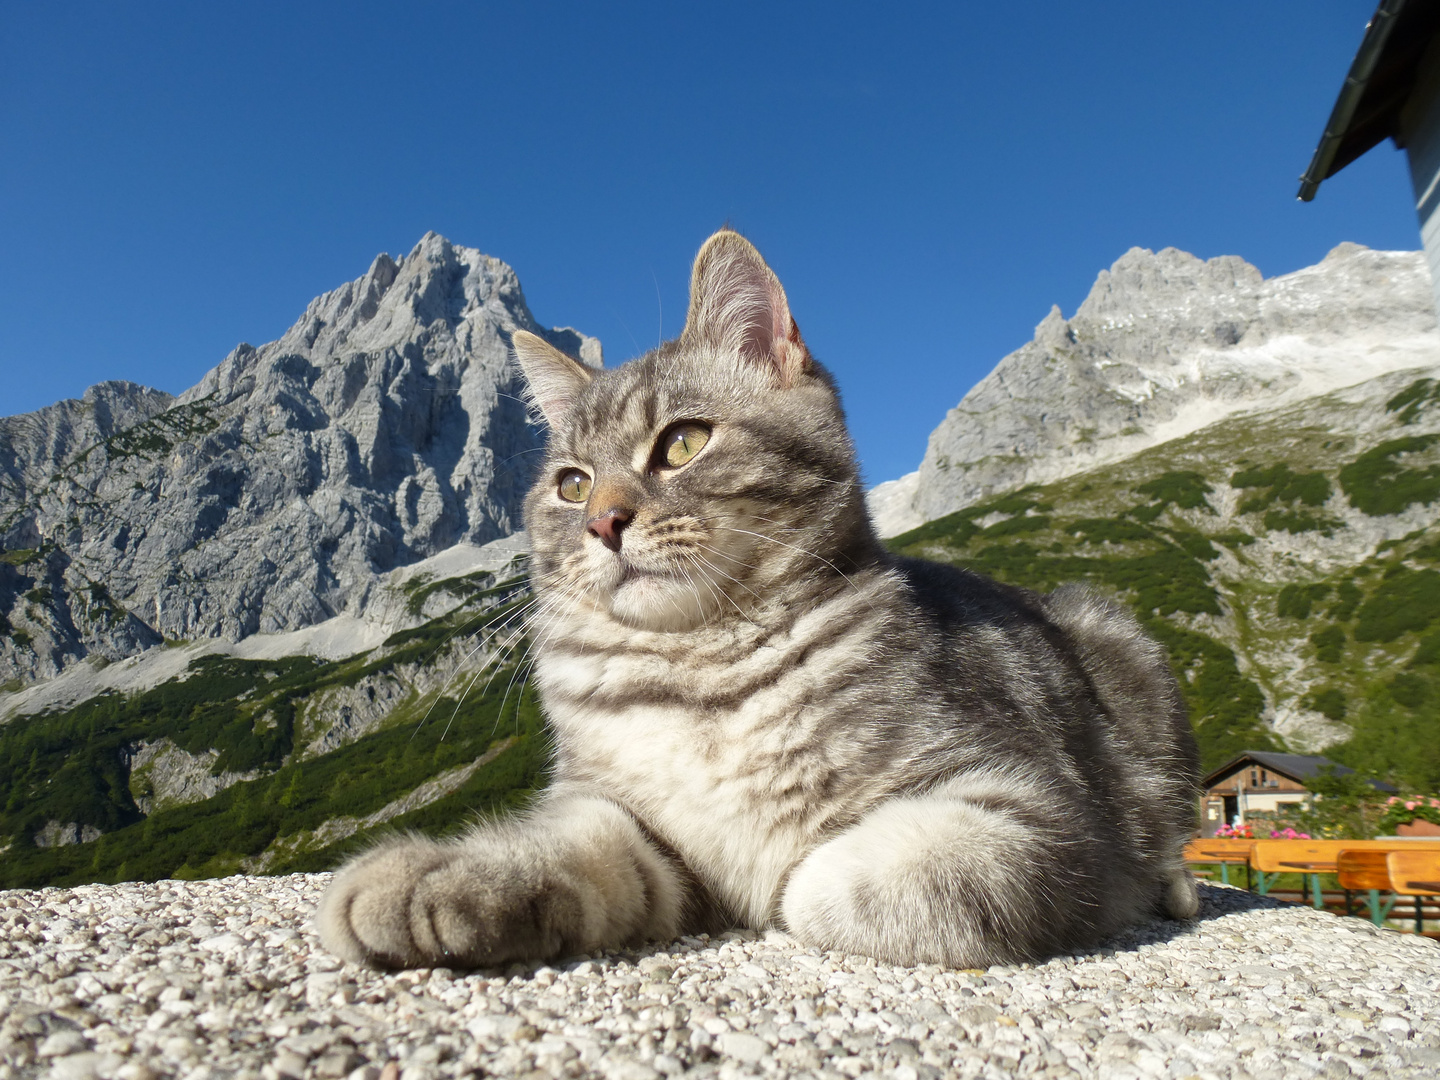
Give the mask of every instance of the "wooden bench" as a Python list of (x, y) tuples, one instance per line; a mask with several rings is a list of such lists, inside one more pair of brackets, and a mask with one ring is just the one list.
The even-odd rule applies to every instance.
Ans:
[(1411, 847), (1387, 852), (1387, 867), (1392, 891), (1397, 895), (1413, 896), (1415, 905), (1415, 934), (1424, 934), (1423, 902), (1425, 898), (1440, 896), (1440, 851), (1435, 850), (1435, 845), (1426, 845), (1426, 850), (1416, 850)]
[(1255, 841), (1250, 864), (1256, 873), (1257, 891), (1266, 896), (1277, 878), (1284, 873), (1297, 873), (1302, 875), (1302, 894), (1311, 893), (1315, 908), (1324, 907), (1319, 884), (1320, 873), (1334, 873), (1339, 854), (1346, 842), (1341, 841), (1272, 839)]
[[(1346, 915), (1350, 914), (1350, 894), (1358, 890), (1368, 894), (1367, 906), (1373, 923), (1378, 927), (1383, 925), (1395, 903), (1388, 867), (1388, 852), (1383, 850), (1359, 850), (1347, 847), (1339, 852), (1336, 871), (1341, 887), (1346, 893)], [(1382, 902), (1380, 896), (1382, 891), (1391, 893), (1389, 899)]]
[(1342, 852), (1388, 852), (1398, 850), (1409, 852), (1424, 850), (1440, 853), (1440, 842), (1386, 839), (1366, 840), (1255, 840), (1250, 863), (1257, 877), (1257, 892), (1265, 895), (1281, 873), (1297, 873), (1303, 875), (1304, 883), (1302, 891), (1310, 893), (1314, 907), (1325, 907), (1320, 886), (1321, 874), (1338, 874), (1338, 861)]
[[(1229, 866), (1244, 864), (1247, 869), (1247, 886), (1266, 896), (1281, 874), (1294, 873), (1302, 876), (1301, 897), (1307, 896), (1317, 909), (1326, 907), (1320, 876), (1333, 873), (1340, 878), (1345, 914), (1352, 914), (1352, 892), (1359, 891), (1368, 894), (1367, 906), (1371, 920), (1382, 926), (1395, 904), (1395, 895), (1384, 901), (1379, 894), (1384, 891), (1394, 894), (1387, 857), (1390, 852), (1431, 857), (1440, 861), (1440, 841), (1401, 839), (1349, 840), (1301, 840), (1226, 838), (1204, 838), (1188, 841), (1183, 852), (1187, 864), (1219, 864), (1223, 881), (1229, 885)], [(1440, 883), (1440, 868), (1432, 878), (1416, 877), (1412, 880), (1429, 880)]]
[(1213, 837), (1192, 840), (1186, 843), (1184, 851), (1185, 862), (1190, 865), (1219, 864), (1222, 882), (1230, 885), (1229, 868), (1233, 865), (1244, 865), (1247, 872), (1247, 888), (1250, 888), (1249, 871), (1251, 850), (1256, 840), (1243, 838)]

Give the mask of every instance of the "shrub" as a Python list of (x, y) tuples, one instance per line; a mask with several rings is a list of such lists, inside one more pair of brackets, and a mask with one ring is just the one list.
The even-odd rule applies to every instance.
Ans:
[(1440, 612), (1440, 572), (1429, 570), (1412, 571), (1402, 565), (1395, 565), (1387, 572), (1374, 592), (1359, 608), (1354, 636), (1357, 641), (1392, 642), (1407, 632), (1422, 632), (1428, 628)]
[(1306, 707), (1321, 713), (1331, 720), (1337, 722), (1343, 721), (1348, 712), (1344, 692), (1333, 686), (1310, 693), (1304, 700)]
[(1192, 471), (1167, 471), (1158, 477), (1133, 488), (1137, 493), (1150, 496), (1152, 501), (1163, 505), (1173, 504), (1182, 509), (1211, 509), (1206, 497), (1213, 489), (1202, 474)]
[(1308, 618), (1315, 603), (1326, 598), (1331, 591), (1331, 586), (1322, 583), (1311, 585), (1290, 584), (1283, 587), (1277, 597), (1277, 614), (1283, 617), (1302, 619)]
[(1440, 400), (1440, 384), (1429, 378), (1421, 378), (1387, 401), (1385, 408), (1387, 412), (1399, 412), (1397, 419), (1402, 425), (1408, 425), (1414, 422), (1427, 404)]
[(1240, 512), (1245, 513), (1261, 511), (1276, 503), (1292, 503), (1297, 501), (1306, 506), (1315, 507), (1323, 505), (1331, 496), (1333, 489), (1327, 478), (1321, 473), (1294, 473), (1285, 462), (1266, 468), (1253, 468), (1236, 472), (1231, 478), (1231, 486), (1238, 489), (1265, 488), (1265, 493), (1252, 497), (1239, 507)]
[(1336, 592), (1337, 602), (1326, 611), (1327, 616), (1337, 621), (1347, 621), (1351, 619), (1363, 598), (1363, 594), (1357, 585), (1352, 581), (1342, 581), (1337, 587)]
[(1395, 701), (1406, 708), (1415, 709), (1424, 705), (1429, 697), (1430, 686), (1428, 680), (1413, 674), (1402, 673), (1395, 676), (1389, 684), (1389, 691)]
[(1402, 455), (1418, 453), (1431, 447), (1440, 436), (1427, 435), (1409, 437), (1385, 442), (1361, 455), (1353, 462), (1341, 468), (1338, 479), (1352, 506), (1371, 516), (1395, 515), (1414, 503), (1430, 504), (1440, 497), (1440, 467), (1434, 466), (1417, 469), (1404, 468), (1398, 460)]
[(1340, 663), (1346, 638), (1344, 631), (1340, 627), (1331, 625), (1310, 635), (1310, 640), (1316, 649), (1316, 659), (1326, 663)]

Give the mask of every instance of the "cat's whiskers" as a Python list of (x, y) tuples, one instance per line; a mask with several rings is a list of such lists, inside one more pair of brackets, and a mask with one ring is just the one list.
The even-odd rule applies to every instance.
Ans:
[(859, 595), (864, 595), (852, 579), (829, 560), (815, 553), (759, 532), (721, 525), (716, 528), (753, 536), (776, 544), (812, 558), (827, 566), (837, 574)]
[(497, 623), (489, 623), (480, 627), (476, 632), (477, 644), (457, 665), (457, 669), (467, 663), (489, 643), (494, 641), (499, 634), (508, 628), (511, 623), (521, 619), (539, 602), (533, 596)]
[[(525, 658), (515, 664), (510, 678), (507, 683), (500, 705), (497, 710), (495, 730), (498, 730), (499, 723), (503, 716), (510, 692), (514, 686), (516, 679), (525, 668)], [(528, 673), (525, 679), (520, 682), (520, 694), (517, 698), (517, 721), (518, 719), (519, 697), (523, 697), (524, 686), (528, 678)], [(527, 653), (527, 658), (538, 650), (532, 639), (530, 649)]]
[[(443, 636), (441, 640), (432, 647), (426, 655), (426, 662), (433, 658), (452, 641), (463, 633), (466, 627), (476, 622), (480, 622), (493, 615), (496, 609), (492, 607), (478, 612), (470, 618), (464, 620)], [(514, 585), (522, 587), (527, 580), (527, 576), (523, 575), (497, 586)], [(498, 606), (502, 608), (509, 604), (508, 600)], [(479, 631), (483, 631), (485, 626), (481, 626)]]
[(696, 565), (709, 585), (712, 591), (725, 600), (729, 601), (743, 619), (749, 621), (746, 613), (728, 592), (716, 584), (704, 571), (706, 567), (724, 576), (729, 577), (698, 554), (691, 552), (681, 552), (682, 556)]
[[(496, 718), (491, 734), (498, 732), (511, 689), (519, 678), (519, 693), (517, 697), (517, 725), (524, 691), (539, 652), (548, 642), (549, 632), (553, 631), (559, 620), (557, 616), (541, 612), (535, 622), (527, 624), (518, 631), (524, 641), (523, 652), (515, 662), (500, 705), (496, 711)], [(546, 639), (538, 643), (534, 640), (538, 622), (547, 634)], [(497, 671), (491, 674), (482, 693), (487, 691)]]
[[(447, 689), (479, 652), (497, 635), (493, 632), (487, 637), (486, 632), (491, 631), (497, 626), (502, 629), (537, 604), (539, 600), (532, 596), (498, 623), (487, 623), (479, 627), (475, 633), (477, 644), (457, 660), (451, 673), (442, 684), (434, 699), (412, 732), (411, 741), (425, 724)], [(501, 649), (483, 663), (473, 675), (470, 684), (460, 697), (456, 709), (456, 713), (477, 678), (493, 665), (496, 659), (502, 656), (510, 643), (506, 643)], [(441, 737), (442, 742), (454, 718), (454, 714)], [(453, 640), (454, 634), (446, 636), (445, 641)], [(483, 611), (482, 616), (492, 614)], [(442, 646), (436, 645), (436, 652)]]
[[(472, 673), (468, 683), (457, 699), (455, 707), (441, 737), (442, 743), (479, 678), (489, 672), (485, 687), (481, 691), (482, 695), (488, 691), (490, 681), (496, 672), (503, 669), (512, 652), (516, 642), (522, 639), (525, 632), (525, 626), (522, 620), (510, 633), (486, 661)], [(498, 624), (498, 630), (490, 626), (482, 628), (481, 635), (486, 630), (492, 631), (487, 637), (483, 637), (471, 655), (493, 642), (507, 626), (534, 608), (537, 601), (532, 598)], [(438, 695), (421, 722), (423, 724), (439, 700)]]
[[(481, 639), (474, 650), (469, 653), (466, 660), (506, 631), (510, 631), (491, 657), (473, 674), (468, 685), (461, 695), (441, 737), (442, 742), (481, 675), (488, 674), (480, 695), (487, 694), (496, 674), (503, 670), (515, 654), (517, 642), (520, 643), (520, 654), (498, 711), (492, 735), (498, 730), (510, 688), (514, 683), (515, 676), (529, 662), (533, 668), (534, 647), (527, 647), (533, 627), (528, 620), (539, 608), (540, 599), (538, 595), (527, 600), (501, 620), (481, 627), (477, 634)], [(438, 695), (420, 724), (425, 722), (439, 699)], [(567, 590), (557, 585), (554, 590), (564, 595)], [(521, 680), (521, 691), (528, 679)], [(541, 618), (546, 617), (542, 611)]]
[[(523, 693), (539, 657), (564, 625), (564, 618), (559, 612), (551, 613), (542, 611), (538, 620), (544, 624), (537, 628), (542, 635), (539, 641), (534, 640), (537, 627), (526, 626), (530, 646), (524, 658), (517, 664), (502, 700), (501, 706), (497, 713), (496, 729), (515, 679), (523, 672), (517, 697), (517, 723)], [(554, 589), (567, 599), (574, 599), (570, 586), (558, 585)]]
[[(757, 514), (752, 514), (745, 515), (749, 520), (772, 524), (780, 526), (782, 531), (790, 533), (805, 532), (803, 528), (792, 525), (787, 522)], [(732, 517), (738, 518), (740, 516), (732, 513)]]
[[(482, 697), (488, 690), (495, 673), (504, 668), (504, 664), (488, 663), (474, 673), (465, 689), (458, 699), (441, 737), (442, 743), (472, 689), (482, 674), (489, 671), (485, 686), (481, 692)], [(497, 658), (507, 658), (515, 643), (524, 639), (529, 627), (522, 623), (512, 633), (510, 637), (495, 654)], [(497, 723), (500, 715), (497, 711)]]
[(697, 546), (739, 567), (756, 573), (761, 572), (759, 568), (728, 552), (701, 542), (697, 542)]
[[(702, 555), (697, 553), (692, 556), (706, 567), (731, 581), (752, 595), (757, 601), (764, 602), (761, 596), (743, 582), (729, 574)], [(730, 558), (723, 553), (704, 544), (696, 545), (723, 558)], [(740, 563), (748, 569), (755, 569), (747, 564)], [(741, 611), (743, 617), (745, 613), (736, 605), (737, 611)], [(731, 561), (740, 562), (732, 559)]]
[[(700, 615), (702, 626), (708, 628), (707, 606), (695, 582), (693, 573), (681, 566), (679, 569), (695, 597), (696, 609)], [(676, 607), (681, 617), (684, 618), (686, 614), (677, 597), (671, 596), (670, 599), (672, 606)], [(714, 588), (713, 583), (710, 588)]]

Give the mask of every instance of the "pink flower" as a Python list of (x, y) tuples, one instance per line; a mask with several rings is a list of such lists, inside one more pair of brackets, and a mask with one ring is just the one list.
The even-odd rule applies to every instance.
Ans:
[(1417, 804), (1414, 800), (1404, 802), (1406, 810), (1413, 810), (1416, 808)]

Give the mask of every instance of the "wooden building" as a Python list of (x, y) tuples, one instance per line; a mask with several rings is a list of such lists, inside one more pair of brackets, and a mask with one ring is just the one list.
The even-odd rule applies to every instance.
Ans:
[[(1302, 803), (1308, 792), (1306, 781), (1332, 769), (1336, 775), (1354, 774), (1354, 770), (1337, 764), (1324, 757), (1256, 751), (1247, 751), (1209, 774), (1202, 780), (1201, 815), (1201, 835), (1211, 837), (1222, 824), (1238, 825), (1246, 822), (1247, 814), (1268, 813)], [(1376, 782), (1378, 790), (1394, 792), (1394, 787)]]
[(1299, 199), (1312, 200), (1322, 182), (1387, 138), (1406, 151), (1422, 239), (1440, 312), (1440, 4), (1433, 0), (1382, 0), (1370, 21), (1309, 166), (1302, 177)]

